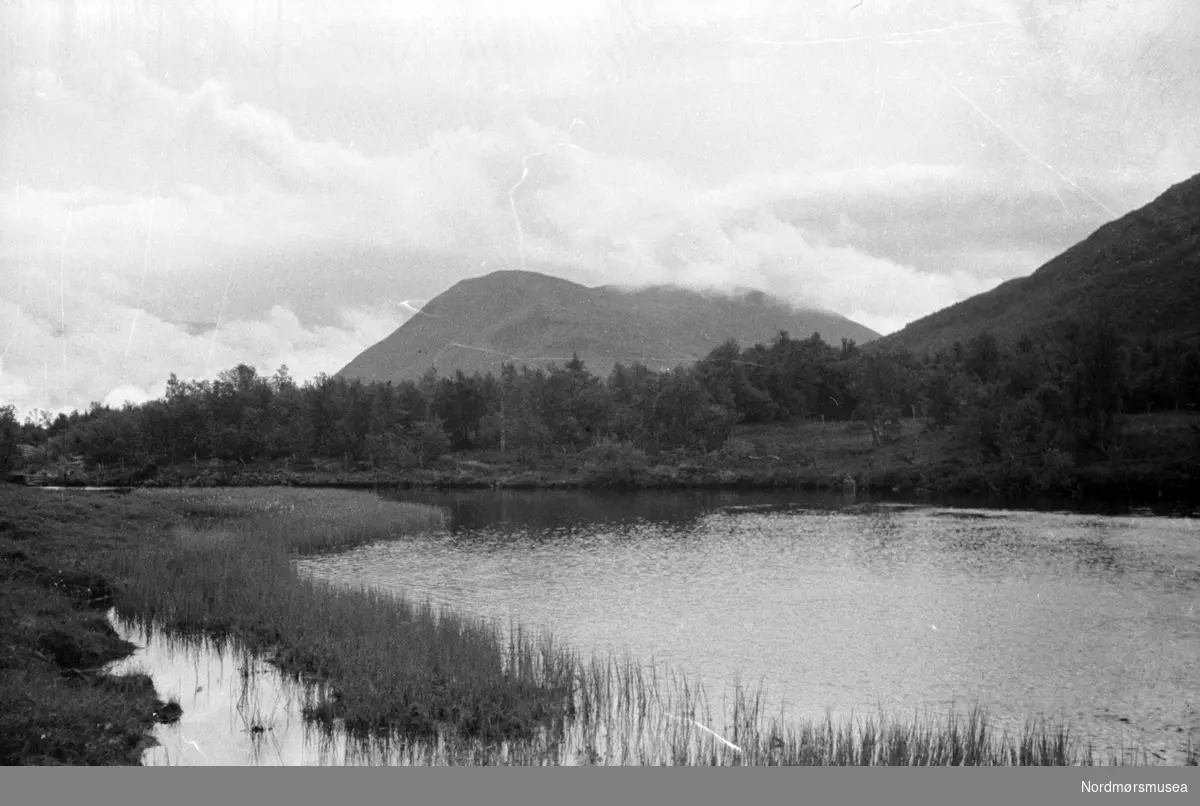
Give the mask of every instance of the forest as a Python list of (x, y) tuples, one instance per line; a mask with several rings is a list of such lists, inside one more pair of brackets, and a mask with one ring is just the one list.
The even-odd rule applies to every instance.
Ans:
[(920, 418), (930, 431), (951, 431), (972, 448), (980, 464), (1002, 459), (1031, 467), (1073, 464), (1119, 448), (1128, 415), (1166, 411), (1195, 412), (1200, 398), (1200, 338), (1178, 337), (1129, 343), (1104, 323), (1072, 320), (1037, 338), (1025, 335), (1011, 344), (986, 333), (939, 353), (922, 355), (847, 342), (832, 347), (816, 334), (801, 340), (782, 332), (768, 343), (745, 347), (729, 340), (695, 363), (663, 371), (619, 363), (606, 378), (593, 375), (579, 359), (542, 368), (504, 364), (499, 374), (438, 376), (431, 368), (419, 381), (364, 383), (326, 375), (298, 384), (284, 366), (269, 377), (242, 363), (211, 380), (189, 381), (170, 376), (163, 399), (113, 409), (94, 402), (88, 410), (52, 417), (39, 412), (19, 423), (11, 406), (0, 407), (0, 469), (29, 468), (71, 458), (89, 469), (217, 461), (250, 464), (259, 460), (336, 458), (351, 470), (417, 469), (448, 453), (496, 450), (529, 468), (543, 456), (586, 451), (704, 454), (721, 448), (738, 425), (857, 421), (875, 446), (896, 441), (901, 419)]

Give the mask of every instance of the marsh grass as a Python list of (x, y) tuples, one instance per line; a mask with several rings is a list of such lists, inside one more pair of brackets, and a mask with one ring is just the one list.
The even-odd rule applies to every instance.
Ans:
[(409, 736), (431, 736), (447, 731), (487, 739), (524, 735), (558, 715), (572, 687), (570, 656), (537, 639), (515, 632), (507, 648), (495, 626), (373, 589), (350, 590), (297, 576), (292, 565), (293, 557), (399, 536), (441, 523), (441, 513), (433, 508), (383, 500), (369, 493), (283, 490), (200, 491), (179, 502), (188, 521), (171, 527), (161, 539), (148, 541), (116, 561), (123, 615), (183, 637), (234, 637), (290, 674), (324, 682), (329, 698), (308, 708), (308, 717), (331, 724), (336, 720), (353, 734), (397, 733)]
[(297, 749), (283, 747), (280, 739), (297, 720), (309, 763), (332, 765), (511, 765), (864, 766), (868, 765), (947, 766), (1072, 765), (1153, 763), (1146, 755), (1113, 750), (1102, 756), (1063, 728), (1035, 719), (1013, 734), (995, 729), (985, 710), (977, 707), (961, 712), (915, 714), (911, 719), (888, 718), (881, 714), (865, 718), (794, 720), (766, 713), (764, 689), (734, 685), (716, 714), (705, 690), (684, 677), (626, 659), (594, 658), (577, 666), (577, 688), (562, 716), (518, 737), (484, 739), (442, 724), (434, 735), (410, 735), (397, 730), (353, 732), (337, 720), (312, 719), (310, 709), (329, 700), (328, 684), (283, 681), (283, 686), (254, 679), (261, 674), (279, 675), (244, 649), (225, 650), (240, 657), (241, 679), (230, 730), (251, 735), (253, 763), (272, 763)]
[(795, 721), (765, 713), (762, 689), (733, 688), (730, 713), (715, 723), (705, 692), (680, 676), (665, 676), (632, 663), (595, 659), (580, 669), (580, 684), (570, 718), (521, 740), (493, 743), (443, 733), (431, 741), (398, 736), (336, 741), (334, 735), (323, 732), (321, 740), (339, 753), (340, 763), (422, 765), (820, 766), (1056, 766), (1148, 764), (1148, 757), (1118, 748), (1101, 754), (1063, 727), (1032, 719), (1015, 735), (993, 729), (986, 711), (978, 707), (957, 713), (915, 715), (912, 719), (889, 718), (882, 714), (862, 719)]
[(1129, 763), (1128, 755), (1113, 750), (1103, 757), (1063, 726), (1030, 719), (1016, 735), (994, 728), (986, 710), (976, 705), (962, 712), (916, 714), (910, 720), (883, 715), (864, 718), (797, 720), (767, 713), (765, 688), (735, 684), (723, 701), (723, 713), (716, 714), (704, 689), (680, 675), (661, 674), (655, 667), (643, 667), (630, 660), (594, 659), (581, 669), (577, 713), (572, 730), (562, 738), (562, 747), (583, 764), (811, 766), (1054, 766)]

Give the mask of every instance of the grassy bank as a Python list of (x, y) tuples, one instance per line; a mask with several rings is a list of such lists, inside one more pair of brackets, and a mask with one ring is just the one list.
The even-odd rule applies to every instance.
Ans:
[(115, 605), (121, 614), (184, 641), (226, 637), (308, 683), (304, 715), (319, 732), (345, 735), (360, 748), (383, 745), (435, 763), (766, 764), (1074, 764), (1095, 761), (1089, 747), (1063, 728), (1032, 721), (1023, 733), (996, 733), (982, 711), (934, 719), (796, 723), (764, 713), (763, 698), (742, 687), (733, 692), (732, 711), (716, 721), (705, 693), (681, 676), (665, 680), (634, 662), (601, 658), (585, 663), (545, 635), (533, 636), (377, 592), (329, 586), (295, 574), (293, 557), (402, 535), (438, 522), (438, 511), (350, 491), (260, 490), (140, 490), (127, 494), (60, 492), (9, 486), (0, 489), (3, 614), (2, 633), (3, 760), (7, 763), (136, 764), (155, 721), (173, 718), (179, 705), (159, 702), (146, 676), (110, 677), (99, 667), (129, 652), (96, 609)]
[(105, 555), (129, 549), (129, 528), (149, 531), (166, 522), (167, 514), (141, 496), (107, 496), (102, 500), (3, 486), (0, 493), (0, 764), (137, 764), (155, 722), (172, 719), (179, 706), (160, 702), (148, 676), (113, 678), (102, 673), (102, 665), (130, 654), (134, 647), (119, 639), (102, 614), (113, 601), (114, 587), (101, 570)]

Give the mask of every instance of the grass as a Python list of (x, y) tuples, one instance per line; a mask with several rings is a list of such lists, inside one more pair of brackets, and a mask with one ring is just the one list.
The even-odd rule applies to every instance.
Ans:
[[(981, 707), (943, 714), (916, 714), (910, 719), (889, 718), (882, 714), (861, 719), (794, 721), (765, 713), (763, 690), (735, 686), (721, 714), (714, 714), (705, 691), (678, 675), (669, 675), (610, 657), (594, 658), (578, 667), (578, 684), (569, 715), (517, 740), (487, 741), (447, 731), (435, 736), (416, 737), (394, 732), (350, 734), (324, 722), (309, 723), (302, 739), (316, 751), (317, 764), (457, 765), (786, 766), (1005, 766), (1123, 765), (1152, 763), (1149, 755), (1116, 748), (1099, 753), (1064, 727), (1033, 719), (1012, 734), (996, 728)], [(245, 694), (258, 684), (244, 681), (239, 704), (240, 725), (259, 726), (263, 746), (251, 745), (261, 755), (269, 752), (271, 726), (298, 713), (297, 701), (305, 708), (324, 697), (322, 688), (291, 688), (286, 705), (273, 698), (268, 711)], [(242, 668), (254, 669), (247, 659)]]
[[(763, 692), (738, 686), (717, 715), (705, 691), (683, 675), (663, 675), (629, 659), (593, 658), (585, 662), (544, 634), (530, 635), (370, 589), (348, 589), (302, 577), (294, 571), (294, 557), (392, 538), (440, 523), (438, 510), (345, 490), (235, 489), (64, 494), (10, 487), (0, 491), (0, 508), (17, 516), (0, 521), (2, 620), (0, 630), (0, 750), (6, 763), (136, 764), (155, 722), (178, 718), (179, 704), (159, 702), (147, 676), (107, 676), (101, 665), (130, 652), (96, 609), (115, 605), (122, 616), (188, 644), (227, 640), (271, 662), (297, 683), (304, 718), (322, 741), (342, 744), (362, 757), (416, 763), (819, 765), (1052, 765), (1096, 763), (1097, 755), (1064, 727), (1033, 720), (1017, 734), (998, 732), (984, 711), (915, 718), (796, 722), (765, 713)], [(1100, 761), (1126, 764), (1123, 751)]]
[(206, 490), (178, 497), (190, 523), (173, 526), (163, 540), (146, 543), (122, 556), (114, 568), (122, 614), (179, 635), (232, 635), (254, 652), (266, 653), (286, 672), (321, 681), (331, 692), (329, 701), (309, 708), (309, 717), (329, 722), (338, 719), (353, 733), (396, 732), (412, 736), (432, 736), (443, 730), (488, 740), (526, 735), (556, 715), (570, 690), (570, 658), (547, 644), (516, 633), (506, 647), (495, 626), (372, 589), (348, 590), (298, 576), (290, 563), (295, 556), (389, 538), (440, 523), (441, 513), (433, 508), (383, 500), (371, 494), (346, 491), (309, 492), (284, 489), (254, 492)]
[(0, 488), (0, 637), (0, 764), (63, 764), (118, 765), (137, 764), (156, 722), (169, 720), (172, 711), (156, 697), (152, 681), (146, 676), (115, 677), (103, 673), (104, 664), (127, 655), (134, 647), (121, 640), (100, 613), (111, 602), (112, 586), (94, 569), (95, 558), (119, 544), (107, 530), (122, 517), (145, 517), (149, 511), (124, 496), (118, 501), (98, 502), (40, 492)]
[(1064, 728), (1032, 720), (1017, 737), (993, 729), (985, 710), (975, 707), (963, 714), (917, 717), (910, 721), (878, 717), (862, 719), (795, 721), (766, 713), (764, 689), (735, 685), (719, 719), (713, 712), (706, 692), (682, 675), (664, 677), (629, 660), (594, 659), (581, 674), (578, 722), (571, 748), (584, 763), (656, 765), (851, 766), (893, 765), (918, 766), (1069, 765), (1094, 763), (1095, 755)]
[(148, 744), (148, 732), (156, 720), (156, 711), (165, 705), (156, 701), (153, 683), (148, 676), (108, 677), (90, 678), (82, 675), (74, 678), (59, 674), (46, 674), (40, 669), (5, 670), (0, 698), (0, 757), (5, 765), (126, 765), (135, 764)]

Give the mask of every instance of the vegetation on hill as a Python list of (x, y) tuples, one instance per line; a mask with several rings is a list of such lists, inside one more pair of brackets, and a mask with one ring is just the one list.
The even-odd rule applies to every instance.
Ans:
[(920, 353), (944, 350), (987, 332), (1010, 344), (1025, 334), (1037, 339), (1055, 338), (1050, 331), (1064, 318), (1102, 319), (1130, 340), (1200, 337), (1200, 219), (1200, 174), (1170, 188), (1151, 203), (1099, 228), (1091, 236), (1060, 254), (1029, 276), (1008, 281), (989, 292), (975, 296), (919, 320), (875, 343), (877, 350), (907, 349)]
[[(987, 333), (920, 360), (904, 350), (885, 353), (780, 334), (770, 343), (744, 348), (730, 340), (693, 365), (656, 372), (640, 364), (617, 364), (606, 378), (594, 376), (578, 358), (542, 370), (505, 364), (500, 374), (440, 376), (430, 369), (419, 382), (367, 383), (323, 376), (299, 386), (284, 369), (269, 378), (242, 364), (211, 381), (185, 382), (171, 376), (164, 399), (114, 409), (94, 404), (90, 411), (18, 424), (9, 409), (0, 419), (0, 457), (11, 467), (55, 469), (72, 456), (92, 483), (246, 483), (250, 471), (272, 461), (285, 472), (259, 481), (281, 483), (324, 462), (375, 481), (479, 481), (489, 466), (470, 467), (484, 455), (533, 486), (562, 482), (564, 470), (580, 485), (798, 484), (848, 475), (862, 486), (1081, 493), (1080, 479), (1107, 493), (1116, 487), (1186, 490), (1200, 475), (1200, 339), (1127, 340), (1103, 322), (1064, 322), (1051, 342), (1022, 338), (1010, 346)], [(743, 439), (748, 430), (767, 428), (791, 434), (787, 457), (781, 447), (757, 452), (775, 460), (768, 472), (730, 474), (757, 451)], [(824, 442), (831, 434), (811, 428), (853, 429), (866, 446), (865, 462), (846, 452), (832, 465), (802, 435)], [(1137, 436), (1132, 414), (1176, 413), (1168, 451)], [(447, 454), (458, 458), (456, 477), (431, 474)], [(203, 464), (225, 463), (222, 476), (204, 477)]]
[(833, 313), (795, 309), (758, 291), (738, 295), (707, 294), (676, 287), (659, 286), (633, 290), (610, 287), (589, 288), (563, 279), (526, 271), (501, 271), (462, 281), (434, 299), (390, 336), (360, 354), (335, 375), (351, 380), (376, 381), (418, 380), (431, 365), (442, 375), (500, 372), (504, 362), (543, 368), (556, 361), (560, 366), (576, 355), (601, 376), (606, 376), (615, 364), (636, 361), (654, 369), (668, 369), (681, 363), (692, 363), (729, 337), (751, 344), (783, 330), (805, 333), (820, 331), (836, 342), (845, 337), (863, 343), (879, 335)]

